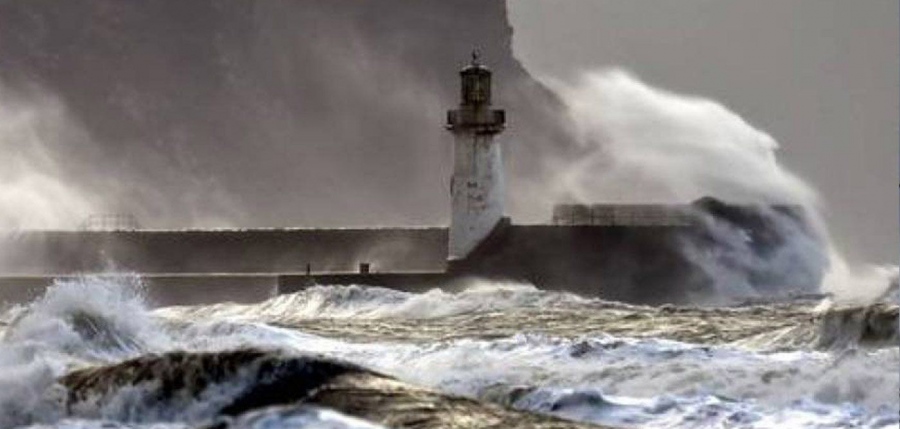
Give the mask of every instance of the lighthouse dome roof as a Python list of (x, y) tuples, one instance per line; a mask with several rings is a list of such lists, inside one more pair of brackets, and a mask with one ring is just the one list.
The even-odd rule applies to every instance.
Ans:
[(472, 74), (491, 74), (490, 69), (483, 65), (479, 61), (480, 54), (477, 50), (472, 53), (471, 61), (467, 66), (463, 67), (460, 73), (465, 75)]

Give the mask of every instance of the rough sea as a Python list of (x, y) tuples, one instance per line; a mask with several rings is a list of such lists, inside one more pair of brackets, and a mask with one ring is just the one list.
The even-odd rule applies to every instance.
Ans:
[(253, 305), (231, 304), (154, 308), (144, 301), (139, 281), (88, 278), (55, 284), (33, 303), (5, 308), (0, 347), (0, 428), (213, 428), (534, 427), (779, 428), (900, 428), (900, 358), (896, 298), (877, 304), (844, 308), (814, 299), (713, 308), (635, 306), (537, 289), (530, 285), (482, 282), (454, 292), (435, 290), (419, 294), (362, 286), (318, 286)]

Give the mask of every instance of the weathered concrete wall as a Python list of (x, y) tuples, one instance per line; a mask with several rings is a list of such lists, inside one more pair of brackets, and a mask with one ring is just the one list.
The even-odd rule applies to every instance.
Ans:
[(452, 199), (452, 213), (449, 243), (449, 257), (454, 260), (464, 258), (488, 235), (504, 214), (504, 193), (501, 148), (492, 135), (459, 132), (455, 132), (455, 158), (451, 189)]
[(447, 288), (471, 278), (503, 279), (531, 283), (545, 289), (569, 291), (588, 296), (601, 296), (608, 299), (639, 303), (685, 303), (693, 296), (702, 295), (708, 282), (697, 268), (683, 256), (681, 237), (695, 233), (691, 226), (646, 226), (638, 228), (619, 226), (580, 226), (512, 225), (505, 219), (478, 248), (465, 260), (451, 262), (448, 272), (412, 273), (379, 273), (375, 274), (345, 273), (313, 276), (287, 275), (279, 277), (279, 293), (297, 292), (313, 284), (350, 284), (382, 286), (410, 291), (422, 291), (437, 287)]
[(278, 280), (276, 275), (264, 274), (255, 274), (245, 275), (227, 274), (181, 275), (177, 274), (142, 276), (141, 280), (145, 287), (148, 304), (154, 306), (207, 304), (215, 302), (231, 302), (248, 303), (259, 302), (277, 295), (278, 291), (277, 285)]
[(11, 304), (18, 304), (30, 302), (42, 295), (48, 286), (52, 285), (54, 278), (45, 276), (5, 276), (0, 278), (0, 305)]
[[(1, 236), (0, 282), (12, 295), (32, 294), (51, 282), (51, 276), (114, 271), (144, 274), (157, 303), (188, 303), (205, 301), (264, 299), (277, 281), (282, 292), (297, 291), (310, 283), (304, 271), (310, 263), (315, 283), (378, 285), (413, 291), (425, 290), (469, 277), (492, 277), (525, 281), (544, 287), (635, 302), (644, 302), (681, 295), (671, 283), (659, 283), (687, 271), (687, 263), (674, 248), (673, 228), (667, 227), (511, 226), (506, 222), (464, 262), (455, 264), (446, 276), (447, 228), (398, 229), (258, 230), (190, 231), (26, 232)], [(373, 273), (356, 273), (360, 262), (370, 262)], [(241, 284), (247, 289), (244, 297), (236, 296)], [(239, 273), (259, 273), (262, 280)]]
[(0, 275), (67, 274), (86, 272), (124, 271), (142, 273), (302, 273), (309, 263), (313, 272), (348, 272), (357, 270), (359, 262), (370, 263), (373, 271), (443, 271), (446, 258), (447, 228), (385, 228), (381, 229), (269, 229), (245, 230), (125, 231), (29, 231), (0, 235)]
[(704, 283), (702, 277), (679, 251), (679, 237), (688, 231), (687, 227), (649, 226), (638, 228), (611, 226), (501, 225), (488, 240), (466, 260), (455, 263), (449, 268), (455, 276), (477, 275), (490, 278), (507, 278), (536, 284), (545, 289), (572, 291), (586, 296), (601, 296), (607, 299), (641, 303), (686, 302), (691, 288), (702, 289)]

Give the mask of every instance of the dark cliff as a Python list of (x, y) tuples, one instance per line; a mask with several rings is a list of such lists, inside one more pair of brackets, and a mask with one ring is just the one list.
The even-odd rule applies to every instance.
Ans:
[(246, 0), (166, 0), (146, 2), (103, 0), (15, 0), (0, 2), (0, 85), (29, 95), (50, 94), (59, 98), (83, 133), (63, 133), (62, 138), (42, 142), (45, 155), (57, 160), (59, 180), (76, 185), (102, 201), (96, 211), (134, 213), (145, 227), (201, 226), (208, 220), (239, 226), (303, 226), (444, 224), (448, 217), (447, 178), (451, 171), (451, 138), (443, 129), (444, 111), (457, 103), (458, 70), (476, 46), (497, 79), (495, 103), (509, 112), (509, 129), (503, 136), (512, 215), (540, 210), (546, 219), (549, 209), (521, 196), (528, 183), (547, 174), (540, 159), (548, 153), (565, 153), (574, 149), (555, 119), (560, 107), (554, 96), (532, 79), (512, 55), (510, 29), (503, 0), (382, 0), (377, 2), (292, 0), (257, 2)]

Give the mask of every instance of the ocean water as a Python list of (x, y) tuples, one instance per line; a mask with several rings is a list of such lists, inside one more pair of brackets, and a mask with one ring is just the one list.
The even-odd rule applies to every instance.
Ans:
[[(31, 304), (10, 307), (4, 310), (0, 348), (0, 427), (46, 428), (373, 428), (385, 422), (408, 422), (408, 427), (445, 427), (433, 415), (453, 421), (457, 427), (478, 427), (481, 417), (471, 410), (486, 404), (486, 416), (517, 409), (516, 418), (553, 416), (570, 421), (540, 420), (548, 425), (679, 428), (774, 428), (900, 428), (900, 363), (896, 302), (840, 309), (812, 301), (720, 308), (641, 307), (540, 290), (528, 285), (482, 282), (454, 294), (437, 290), (416, 294), (363, 286), (319, 286), (252, 305), (222, 304), (151, 309), (143, 300), (139, 281), (87, 278), (56, 284)], [(420, 417), (403, 420), (402, 414), (414, 412)]]

